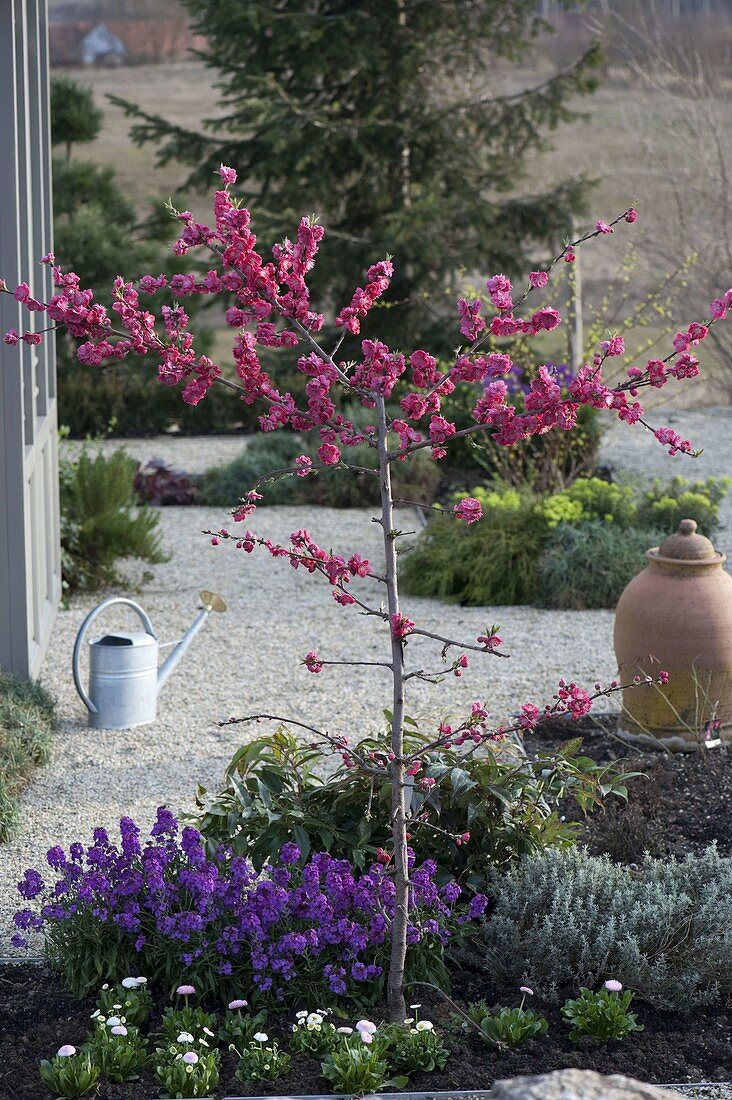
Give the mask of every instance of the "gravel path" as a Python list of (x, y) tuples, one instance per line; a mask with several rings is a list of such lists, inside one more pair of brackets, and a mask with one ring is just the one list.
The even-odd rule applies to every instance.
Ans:
[[(200, 588), (213, 588), (227, 599), (229, 612), (211, 617), (161, 694), (158, 720), (152, 725), (127, 731), (90, 731), (69, 670), (74, 639), (84, 616), (100, 599), (80, 596), (59, 614), (42, 678), (58, 701), (60, 720), (52, 763), (35, 775), (22, 800), (22, 827), (17, 838), (3, 847), (0, 869), (0, 956), (10, 953), (11, 913), (15, 907), (14, 884), (27, 866), (41, 866), (46, 847), (88, 837), (96, 824), (113, 828), (124, 813), (146, 825), (161, 802), (191, 810), (197, 783), (215, 789), (236, 746), (253, 733), (252, 727), (217, 727), (222, 717), (267, 711), (359, 737), (379, 729), (382, 709), (390, 704), (385, 671), (374, 668), (329, 669), (314, 677), (298, 661), (310, 648), (329, 658), (378, 659), (383, 652), (383, 625), (337, 606), (320, 582), (258, 552), (248, 556), (225, 545), (214, 548), (200, 531), (226, 522), (224, 510), (200, 508), (163, 508), (160, 521), (170, 562), (152, 568), (154, 576), (140, 597), (162, 640), (179, 638), (194, 617)], [(450, 713), (465, 712), (475, 698), (487, 699), (493, 716), (504, 719), (526, 700), (546, 701), (562, 675), (588, 683), (613, 678), (612, 611), (558, 612), (529, 608), (465, 609), (427, 600), (408, 600), (407, 612), (427, 629), (470, 640), (492, 622), (499, 622), (511, 660), (476, 655), (466, 675), (437, 687), (411, 681), (407, 713), (429, 725)], [(677, 411), (658, 424), (675, 417), (695, 443), (709, 448), (696, 463), (669, 459), (649, 435), (627, 430), (609, 432), (603, 458), (619, 468), (692, 476), (732, 473), (732, 409)], [(322, 545), (379, 559), (379, 528), (371, 521), (372, 511), (281, 507), (260, 510), (255, 527), (260, 533), (284, 541), (295, 527), (306, 526)], [(131, 441), (129, 450), (144, 460), (156, 454), (193, 472), (238, 453), (242, 442), (235, 438)], [(413, 638), (407, 656), (427, 669), (439, 667), (434, 644)], [(732, 511), (728, 502), (718, 545), (729, 552)], [(364, 597), (374, 600), (379, 586), (368, 580), (359, 582)], [(124, 614), (107, 618), (109, 624), (129, 622)], [(411, 525), (413, 513), (406, 513), (402, 525)]]

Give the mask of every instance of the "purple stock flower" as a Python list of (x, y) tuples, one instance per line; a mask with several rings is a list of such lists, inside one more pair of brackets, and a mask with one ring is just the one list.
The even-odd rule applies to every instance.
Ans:
[[(280, 863), (257, 874), (247, 860), (225, 849), (208, 858), (198, 831), (187, 826), (180, 832), (176, 818), (166, 807), (160, 807), (148, 841), (141, 843), (139, 827), (129, 817), (120, 821), (120, 846), (113, 844), (103, 830), (95, 829), (93, 845), (71, 847), (72, 863), (60, 848), (50, 850), (48, 861), (58, 879), (47, 884), (36, 870), (29, 868), (19, 886), (20, 895), (40, 900), (40, 915), (26, 909), (16, 913), (17, 946), (25, 946), (26, 933), (46, 928), (53, 937), (55, 926), (64, 923), (64, 937), (73, 937), (74, 922), (81, 922), (86, 937), (90, 921), (96, 921), (100, 937), (113, 936), (115, 944), (138, 955), (138, 964), (153, 978), (167, 981), (185, 972), (200, 989), (222, 983), (235, 991), (246, 981), (262, 994), (281, 998), (298, 997), (302, 988), (341, 995), (357, 982), (362, 996), (365, 983), (374, 982), (374, 996), (378, 996), (388, 955), (388, 939), (395, 910), (395, 886), (390, 869), (377, 862), (361, 873), (345, 859), (335, 859), (326, 852), (312, 853), (303, 867), (300, 848), (290, 841), (280, 851)], [(435, 884), (436, 865), (432, 859), (417, 867), (410, 855), (412, 883), (408, 937), (411, 952), (434, 951), (449, 940), (458, 926), (481, 915), (486, 899), (475, 898), (469, 907), (453, 908), (461, 889), (453, 883), (439, 890)]]
[(17, 888), (22, 897), (28, 900), (32, 899), (39, 895), (44, 889), (44, 883), (43, 879), (38, 871), (34, 869), (25, 869), (23, 880), (17, 884)]
[(156, 821), (150, 831), (150, 836), (155, 837), (168, 835), (172, 837), (176, 836), (178, 831), (178, 822), (174, 814), (165, 805), (157, 808)]

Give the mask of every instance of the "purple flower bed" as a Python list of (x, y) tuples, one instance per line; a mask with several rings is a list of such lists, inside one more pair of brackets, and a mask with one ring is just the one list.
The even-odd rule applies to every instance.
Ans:
[[(321, 852), (304, 861), (296, 844), (286, 843), (273, 863), (257, 874), (248, 861), (221, 847), (213, 858), (207, 858), (199, 832), (189, 826), (180, 831), (175, 815), (161, 806), (147, 842), (141, 844), (139, 827), (128, 817), (120, 822), (121, 843), (113, 843), (104, 829), (95, 829), (92, 845), (72, 844), (67, 855), (59, 846), (49, 849), (47, 860), (52, 876), (29, 868), (17, 887), (22, 897), (37, 904), (16, 913), (14, 945), (26, 946), (31, 935), (42, 932), (50, 959), (59, 967), (65, 986), (80, 996), (102, 981), (136, 970), (171, 988), (184, 977), (206, 993), (252, 989), (263, 999), (308, 1000), (345, 995), (373, 1005), (382, 997), (394, 905), (394, 885), (388, 868), (378, 863), (359, 874), (350, 863)], [(459, 907), (460, 888), (452, 882), (440, 888), (435, 884), (436, 864), (429, 860), (411, 870), (412, 888), (408, 934), (410, 972), (424, 980), (445, 983), (444, 946), (456, 935), (462, 939), (485, 910), (486, 900), (481, 894)]]

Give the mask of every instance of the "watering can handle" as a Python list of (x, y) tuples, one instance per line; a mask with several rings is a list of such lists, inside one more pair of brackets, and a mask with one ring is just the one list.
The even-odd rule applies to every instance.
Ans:
[(77, 635), (74, 647), (72, 664), (74, 681), (79, 695), (90, 712), (96, 713), (97, 709), (87, 694), (81, 682), (79, 664), (83, 640), (93, 620), (103, 611), (114, 604), (120, 604), (129, 606), (136, 612), (141, 620), (146, 632), (154, 638), (157, 637), (153, 628), (150, 618), (142, 608), (132, 600), (122, 597), (111, 597), (100, 604), (89, 613), (84, 620)]

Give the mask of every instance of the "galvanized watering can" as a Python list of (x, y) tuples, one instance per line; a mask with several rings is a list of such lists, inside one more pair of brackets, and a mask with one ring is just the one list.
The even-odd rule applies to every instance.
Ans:
[[(105, 600), (87, 615), (77, 635), (73, 655), (73, 674), (77, 690), (89, 712), (89, 727), (103, 729), (123, 729), (151, 723), (156, 719), (157, 694), (212, 611), (222, 612), (226, 610), (224, 599), (209, 591), (201, 591), (203, 607), (189, 628), (162, 665), (158, 668), (159, 642), (147, 613), (136, 603), (127, 598), (115, 597)], [(103, 611), (116, 604), (129, 606), (138, 614), (145, 632), (116, 632), (102, 635), (89, 641), (89, 687), (87, 693), (81, 682), (79, 664), (84, 638), (93, 620)]]

